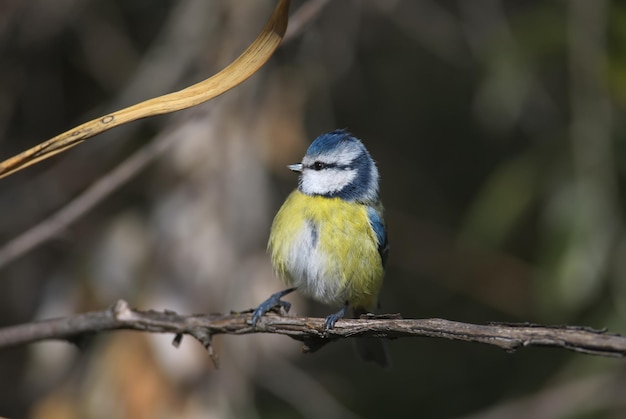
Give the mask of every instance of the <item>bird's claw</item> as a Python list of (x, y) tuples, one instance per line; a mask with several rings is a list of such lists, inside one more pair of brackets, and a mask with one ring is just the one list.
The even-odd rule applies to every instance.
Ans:
[(332, 330), (334, 327), (336, 322), (343, 316), (338, 316), (336, 312), (335, 314), (330, 315), (326, 317), (325, 322), (325, 330)]
[(347, 302), (338, 312), (330, 315), (326, 317), (325, 322), (325, 330), (328, 331), (333, 329), (335, 325), (338, 320), (344, 317), (346, 310), (348, 306)]
[(252, 327), (256, 327), (256, 325), (260, 318), (266, 313), (277, 307), (284, 309), (285, 312), (288, 313), (291, 307), (291, 303), (286, 301), (281, 300), (282, 297), (295, 290), (295, 288), (286, 290), (273, 294), (266, 300), (261, 303), (253, 312), (251, 322)]

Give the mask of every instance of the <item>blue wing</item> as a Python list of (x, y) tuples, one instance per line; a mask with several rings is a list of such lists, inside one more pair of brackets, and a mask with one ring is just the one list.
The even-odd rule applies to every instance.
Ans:
[(368, 218), (376, 237), (378, 249), (378, 251), (381, 257), (383, 268), (385, 268), (387, 261), (389, 248), (386, 229), (380, 213), (372, 207), (368, 206), (367, 210)]

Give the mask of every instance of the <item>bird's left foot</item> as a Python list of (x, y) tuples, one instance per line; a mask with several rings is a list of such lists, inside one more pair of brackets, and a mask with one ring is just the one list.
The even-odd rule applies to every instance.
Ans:
[(296, 288), (290, 288), (271, 295), (268, 299), (262, 302), (253, 312), (251, 323), (252, 327), (256, 327), (258, 320), (266, 313), (271, 310), (275, 307), (282, 307), (286, 312), (290, 312), (289, 311), (291, 307), (291, 303), (281, 300), (282, 297), (296, 290)]
[(348, 306), (347, 302), (338, 312), (330, 315), (326, 317), (325, 322), (325, 328), (328, 332), (328, 330), (332, 330), (334, 327), (336, 322), (344, 317), (346, 310)]

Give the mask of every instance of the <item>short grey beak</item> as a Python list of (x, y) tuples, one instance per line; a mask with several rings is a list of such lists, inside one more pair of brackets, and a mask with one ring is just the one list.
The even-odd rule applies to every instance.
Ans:
[(289, 165), (287, 166), (289, 170), (296, 172), (302, 172), (302, 169), (303, 167), (301, 163), (297, 163), (299, 164), (295, 164)]

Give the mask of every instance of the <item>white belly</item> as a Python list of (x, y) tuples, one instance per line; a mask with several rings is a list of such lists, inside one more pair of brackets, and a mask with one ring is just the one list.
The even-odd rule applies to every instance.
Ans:
[(341, 291), (342, 285), (342, 277), (336, 266), (332, 266), (334, 261), (317, 244), (315, 229), (311, 223), (307, 222), (299, 235), (295, 237), (290, 244), (288, 254), (283, 256), (287, 262), (286, 267), (291, 285), (297, 287), (300, 293), (322, 303), (340, 305), (346, 303)]

